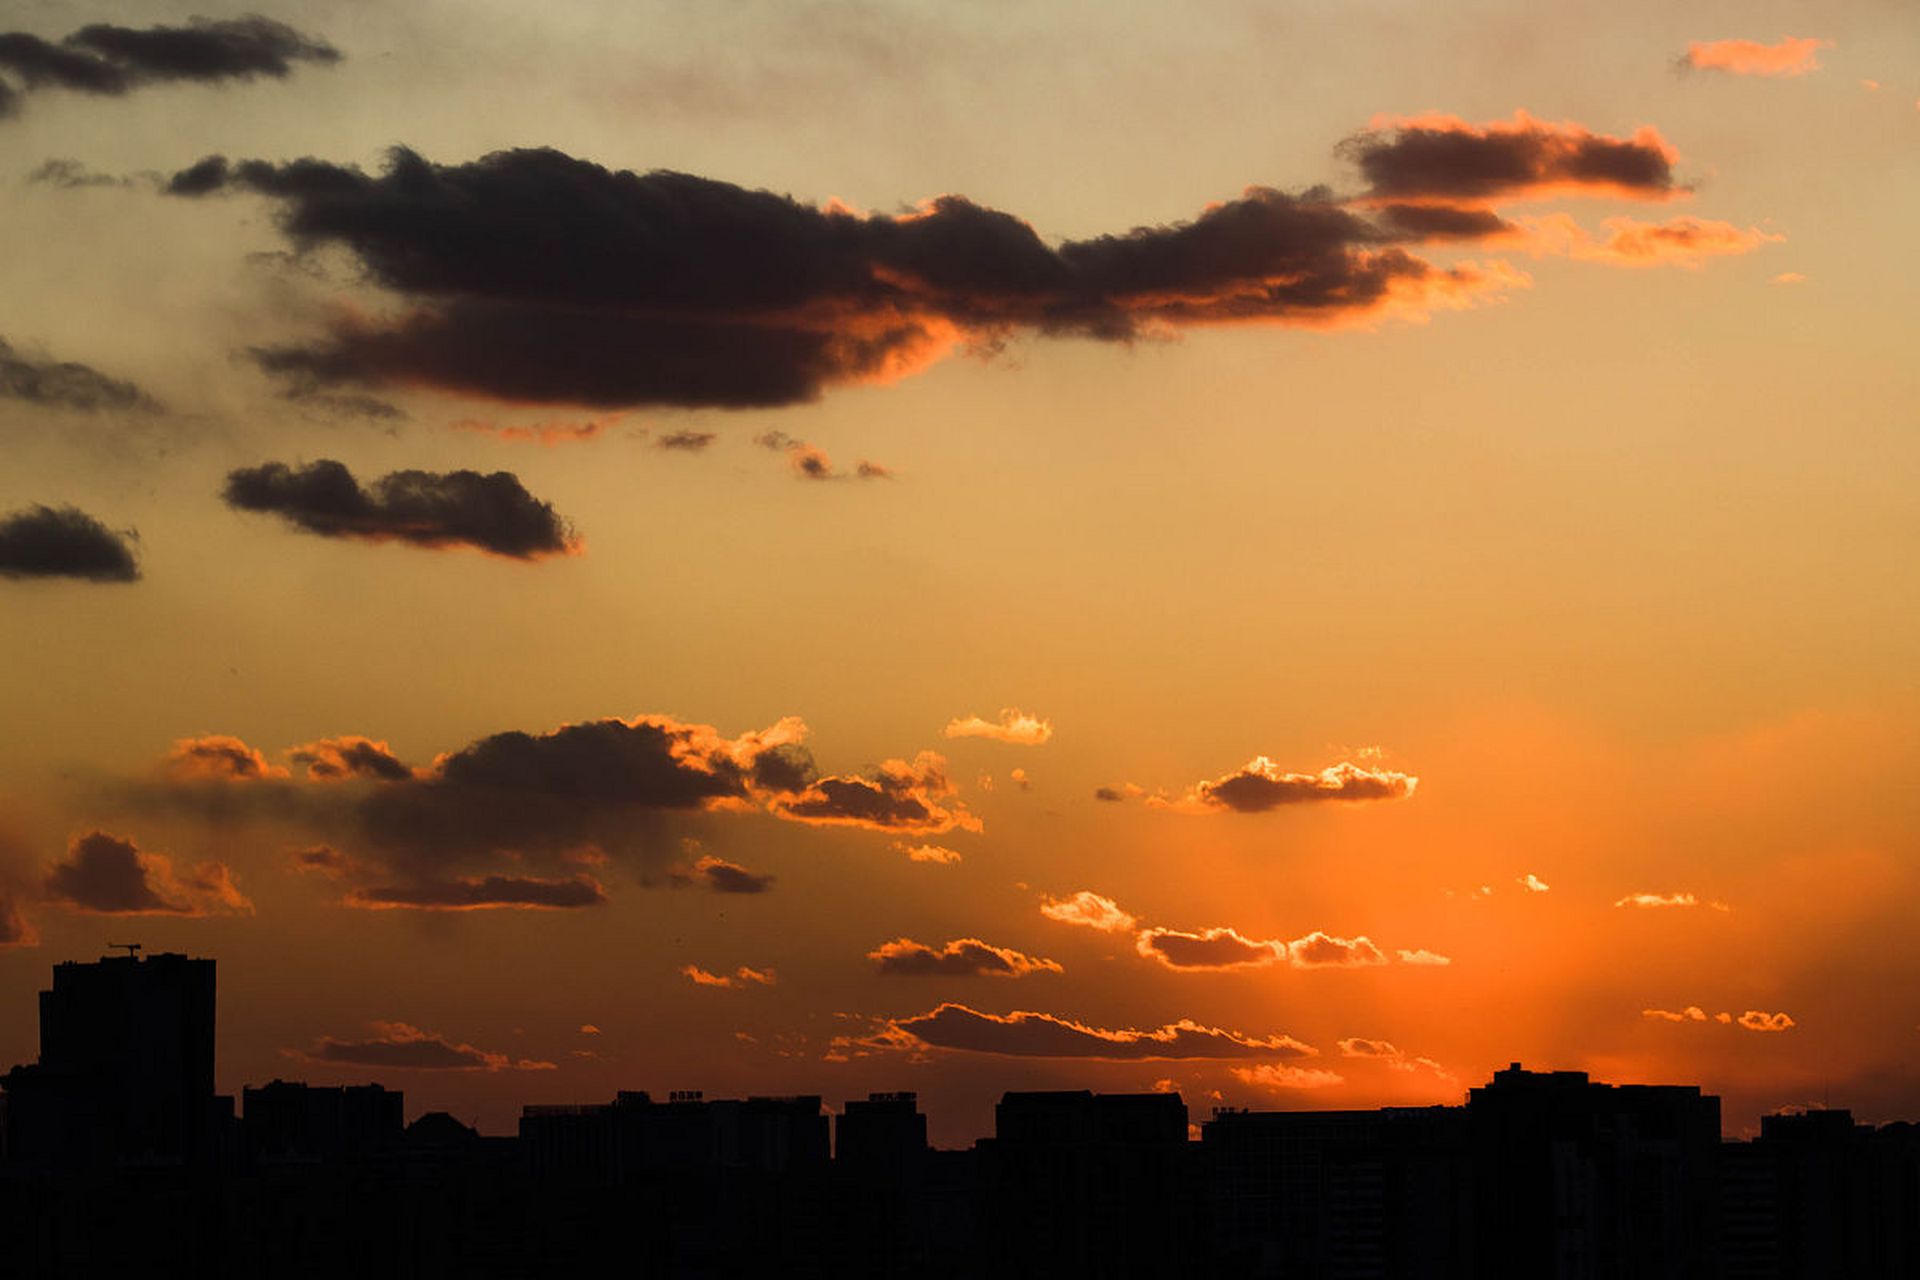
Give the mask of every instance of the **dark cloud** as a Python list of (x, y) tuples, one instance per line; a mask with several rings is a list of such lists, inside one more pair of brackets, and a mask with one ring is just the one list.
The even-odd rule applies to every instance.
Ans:
[(224, 863), (203, 862), (185, 872), (176, 872), (169, 857), (140, 850), (133, 842), (97, 830), (73, 839), (65, 860), (56, 862), (45, 876), (44, 891), (48, 898), (81, 912), (108, 915), (200, 915), (250, 913), (253, 905), (240, 893)]
[(1384, 121), (1346, 140), (1338, 150), (1359, 167), (1373, 197), (1394, 200), (1482, 201), (1570, 190), (1660, 200), (1678, 192), (1673, 172), (1676, 153), (1652, 128), (1642, 128), (1629, 139), (1596, 134), (1577, 124), (1544, 122), (1520, 112), (1511, 120), (1477, 126), (1455, 117), (1436, 115)]
[(299, 1054), (313, 1061), (394, 1069), (481, 1071), (553, 1069), (552, 1062), (512, 1059), (504, 1053), (483, 1050), (401, 1022), (376, 1022), (369, 1024), (370, 1037), (359, 1040), (345, 1040), (322, 1036), (311, 1048)]
[(1287, 959), (1288, 945), (1283, 941), (1248, 939), (1227, 926), (1192, 932), (1163, 928), (1146, 929), (1139, 933), (1136, 940), (1138, 953), (1177, 970), (1222, 970), (1272, 965)]
[[(297, 63), (333, 63), (341, 58), (333, 47), (277, 21), (252, 15), (228, 20), (192, 19), (187, 26), (132, 28), (103, 23), (86, 26), (55, 43), (25, 32), (0, 32), (0, 69), (31, 91), (54, 88), (95, 95), (119, 96), (145, 85), (174, 82), (218, 83), (289, 76)], [(0, 117), (9, 113), (19, 94), (4, 81), (0, 81)]]
[(397, 757), (386, 742), (355, 735), (325, 738), (291, 749), (286, 758), (306, 767), (308, 779), (315, 781), (339, 781), (358, 778), (392, 782), (408, 780), (414, 776), (413, 770)]
[(609, 900), (603, 886), (591, 877), (579, 876), (562, 879), (496, 875), (483, 877), (430, 880), (411, 884), (377, 885), (353, 889), (346, 898), (347, 905), (375, 909), (408, 909), (438, 911), (463, 911), (487, 909), (532, 909), (563, 910), (603, 905)]
[(1516, 226), (1489, 209), (1438, 204), (1387, 204), (1376, 211), (1382, 222), (1396, 232), (1414, 239), (1431, 241), (1460, 240), (1482, 241), (1518, 232)]
[[(43, 184), (62, 189), (77, 189), (93, 187), (128, 187), (134, 184), (133, 178), (99, 173), (90, 169), (80, 161), (70, 158), (50, 158), (27, 175), (26, 181), (31, 184)], [(4, 114), (4, 105), (0, 103), (0, 114)]]
[(803, 791), (774, 798), (773, 810), (783, 817), (812, 824), (857, 826), (875, 830), (940, 834), (958, 827), (978, 831), (980, 824), (961, 803), (950, 799), (957, 791), (946, 775), (946, 761), (936, 753), (922, 752), (912, 761), (886, 760), (868, 777), (840, 776), (819, 778)]
[(757, 894), (769, 891), (776, 879), (773, 875), (753, 872), (738, 864), (712, 856), (703, 856), (693, 866), (693, 876), (713, 892), (729, 894)]
[(297, 527), (324, 536), (400, 542), (426, 547), (471, 546), (500, 556), (526, 560), (572, 552), (580, 546), (571, 529), (549, 504), (535, 499), (512, 473), (398, 471), (363, 486), (338, 461), (322, 460), (297, 469), (275, 461), (229, 472), (223, 495), (228, 505), (240, 510), (276, 514)]
[(130, 542), (131, 535), (113, 532), (95, 518), (70, 506), (57, 508), (37, 505), (0, 517), (0, 578), (75, 578), (97, 582), (133, 582), (141, 576)]
[(689, 429), (675, 431), (659, 437), (655, 444), (657, 448), (665, 450), (692, 452), (702, 451), (710, 445), (715, 438), (715, 433)]
[(4, 340), (0, 340), (0, 397), (18, 399), (39, 407), (87, 412), (119, 412), (160, 413), (162, 406), (133, 382), (110, 377), (83, 363), (33, 360), (21, 354)]
[(655, 845), (660, 816), (753, 806), (760, 787), (755, 779), (768, 755), (781, 762), (773, 771), (811, 773), (795, 761), (806, 727), (795, 719), (733, 739), (722, 738), (712, 726), (685, 723), (666, 717), (639, 717), (632, 720), (607, 719), (570, 724), (544, 734), (506, 732), (488, 736), (438, 760), (432, 770), (412, 781), (396, 781), (362, 797), (356, 809), (358, 830), (394, 863), (432, 870), (451, 860), (503, 853), (552, 858), (588, 847), (615, 853), (637, 852)]
[(949, 977), (1020, 977), (1037, 972), (1063, 973), (1062, 966), (1053, 960), (1030, 956), (1013, 949), (995, 946), (975, 938), (961, 938), (935, 948), (903, 937), (883, 944), (867, 955), (882, 976)]
[(1021, 219), (948, 194), (901, 215), (862, 214), (681, 173), (616, 171), (551, 150), (503, 150), (464, 164), (441, 165), (399, 148), (379, 175), (310, 158), (281, 164), (210, 157), (172, 176), (166, 190), (185, 197), (242, 189), (277, 201), (282, 229), (299, 249), (338, 244), (359, 258), (371, 278), (413, 304), (395, 320), (341, 320), (324, 341), (255, 353), (268, 371), (319, 385), (427, 385), (506, 400), (614, 407), (649, 405), (764, 407), (811, 400), (831, 385), (902, 377), (964, 344), (988, 345), (1017, 330), (1122, 341), (1187, 325), (1263, 321), (1319, 325), (1503, 287), (1470, 267), (1440, 269), (1393, 246), (1395, 236), (1319, 189), (1296, 195), (1259, 187), (1207, 208), (1193, 221), (1049, 246)]
[(1101, 1029), (1040, 1012), (1020, 1011), (1004, 1015), (986, 1014), (957, 1003), (944, 1003), (925, 1014), (891, 1021), (889, 1030), (918, 1045), (1012, 1056), (1125, 1060), (1290, 1059), (1314, 1056), (1316, 1050), (1283, 1034), (1261, 1039), (1184, 1020), (1151, 1030)]
[(1197, 784), (1189, 793), (1185, 803), (1202, 807), (1219, 807), (1243, 813), (1257, 813), (1288, 805), (1326, 801), (1359, 801), (1407, 798), (1414, 792), (1419, 779), (1406, 774), (1343, 762), (1313, 774), (1284, 772), (1268, 758), (1261, 755), (1230, 775)]

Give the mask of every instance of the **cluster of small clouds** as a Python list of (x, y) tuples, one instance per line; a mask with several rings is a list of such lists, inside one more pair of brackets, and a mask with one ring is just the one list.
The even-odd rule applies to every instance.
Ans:
[[(211, 734), (177, 741), (137, 798), (208, 814), (226, 813), (252, 796), (264, 813), (316, 827), (329, 842), (296, 854), (295, 865), (342, 884), (341, 905), (366, 908), (461, 911), (501, 908), (558, 910), (597, 906), (608, 900), (604, 884), (585, 870), (616, 856), (663, 870), (664, 883), (735, 895), (765, 894), (775, 877), (706, 852), (689, 839), (676, 857), (662, 859), (659, 819), (670, 815), (762, 813), (808, 825), (850, 827), (907, 837), (981, 828), (957, 798), (940, 756), (924, 751), (912, 761), (884, 760), (867, 774), (821, 774), (805, 744), (807, 725), (795, 717), (729, 739), (713, 727), (658, 715), (570, 723), (545, 733), (504, 732), (484, 737), (421, 768), (406, 763), (387, 742), (357, 734), (326, 737), (286, 749), (275, 758), (232, 735)], [(902, 840), (896, 842), (915, 861), (957, 862), (954, 850)], [(513, 864), (503, 869), (486, 865), (504, 857)]]
[[(1294, 940), (1248, 938), (1232, 927), (1222, 926), (1193, 931), (1162, 927), (1140, 927), (1141, 921), (1110, 898), (1086, 889), (1065, 897), (1043, 897), (1039, 913), (1055, 922), (1111, 933), (1133, 933), (1137, 954), (1178, 972), (1214, 972), (1268, 967), (1284, 964), (1297, 969), (1371, 967), (1390, 963), (1388, 955), (1366, 935), (1347, 938), (1316, 930)], [(1452, 963), (1448, 958), (1423, 949), (1398, 951), (1402, 963), (1424, 966), (1442, 966)]]
[(722, 974), (710, 971), (692, 963), (682, 967), (679, 972), (696, 986), (719, 989), (738, 990), (754, 986), (771, 986), (777, 983), (776, 975), (772, 969), (757, 969), (743, 965), (736, 968), (732, 974)]
[(1746, 1030), (1758, 1032), (1779, 1032), (1788, 1030), (1797, 1025), (1794, 1019), (1785, 1012), (1770, 1013), (1756, 1010), (1749, 1010), (1737, 1016), (1725, 1011), (1709, 1015), (1700, 1007), (1690, 1005), (1679, 1011), (1652, 1008), (1642, 1009), (1642, 1016), (1651, 1020), (1674, 1023), (1714, 1023), (1737, 1026)]
[(802, 480), (827, 481), (851, 477), (863, 480), (883, 480), (893, 478), (893, 472), (885, 465), (862, 459), (851, 474), (838, 470), (827, 453), (817, 446), (794, 438), (781, 431), (771, 430), (755, 438), (755, 443), (764, 448), (784, 454), (794, 475)]

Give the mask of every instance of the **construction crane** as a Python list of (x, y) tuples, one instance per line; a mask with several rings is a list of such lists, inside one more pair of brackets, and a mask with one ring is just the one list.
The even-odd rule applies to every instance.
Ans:
[(137, 959), (139, 951), (143, 950), (143, 944), (137, 943), (116, 943), (110, 942), (106, 945), (111, 949), (125, 949), (128, 953), (128, 959)]

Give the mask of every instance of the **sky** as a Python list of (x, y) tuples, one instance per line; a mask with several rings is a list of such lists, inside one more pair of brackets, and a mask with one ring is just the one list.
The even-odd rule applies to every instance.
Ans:
[(318, 3), (263, 9), (24, 0), (0, 13), (0, 1000), (0, 1062), (29, 1061), (48, 966), (131, 941), (220, 961), (219, 1084), (381, 1081), (498, 1133), (528, 1104), (697, 1087), (714, 1096), (917, 1089), (942, 1145), (980, 1137), (1007, 1088), (1178, 1089), (1193, 1112), (1451, 1103), (1509, 1062), (1717, 1092), (1731, 1134), (1776, 1108), (1832, 1103), (1870, 1119), (1920, 1116), (1920, 728), (1914, 220), (1920, 213), (1920, 27), (1896, 0), (1671, 4), (988, 2)]

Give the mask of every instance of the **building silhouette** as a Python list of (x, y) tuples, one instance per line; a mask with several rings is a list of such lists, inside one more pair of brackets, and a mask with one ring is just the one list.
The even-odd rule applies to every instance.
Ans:
[(915, 1094), (875, 1093), (830, 1112), (819, 1095), (730, 1099), (624, 1090), (605, 1103), (526, 1107), (514, 1136), (489, 1136), (441, 1111), (406, 1120), (403, 1094), (376, 1083), (336, 1086), (279, 1080), (242, 1089), (240, 1114), (213, 1090), (213, 961), (133, 954), (59, 966), (41, 1001), (40, 1057), (0, 1079), (0, 1276), (73, 1277), (581, 1277), (1164, 1277), (1218, 1273), (1244, 1280), (1620, 1280), (1670, 1276), (1717, 1280), (1913, 1280), (1920, 1275), (1920, 1125), (1861, 1125), (1842, 1109), (1767, 1116), (1753, 1141), (1722, 1141), (1718, 1100), (1691, 1086), (1604, 1085), (1578, 1072), (1501, 1070), (1460, 1105), (1315, 1112), (1216, 1110), (1195, 1139), (1178, 1093), (1006, 1092), (995, 1111), (994, 1133), (963, 1150), (934, 1150)]

